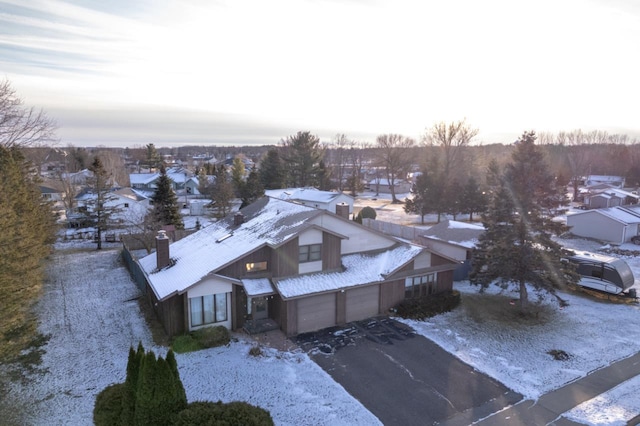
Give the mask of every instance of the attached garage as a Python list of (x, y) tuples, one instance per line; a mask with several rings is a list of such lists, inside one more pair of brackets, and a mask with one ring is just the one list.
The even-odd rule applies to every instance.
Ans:
[(336, 325), (336, 293), (330, 293), (297, 300), (297, 333), (301, 333), (318, 330)]
[(380, 289), (379, 285), (370, 285), (372, 286), (361, 287), (353, 289), (347, 290), (346, 295), (346, 322), (357, 321), (378, 315), (379, 311), (379, 289)]

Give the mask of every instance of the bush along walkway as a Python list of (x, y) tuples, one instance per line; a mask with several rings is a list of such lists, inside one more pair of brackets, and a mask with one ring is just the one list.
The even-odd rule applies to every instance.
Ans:
[(580, 404), (591, 399), (640, 374), (640, 352), (632, 356), (595, 371), (584, 377), (541, 396), (537, 401), (525, 400), (506, 409), (490, 415), (478, 421), (481, 417), (477, 411), (471, 410), (457, 415), (439, 424), (449, 426), (459, 426), (472, 424), (483, 426), (532, 426), (547, 425), (566, 426), (579, 424), (561, 416), (566, 412)]

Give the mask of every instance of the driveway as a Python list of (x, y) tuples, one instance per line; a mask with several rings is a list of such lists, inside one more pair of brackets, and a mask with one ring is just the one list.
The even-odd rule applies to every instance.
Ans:
[(319, 365), (380, 420), (384, 425), (421, 425), (436, 424), (462, 412), (475, 419), (482, 418), (522, 399), (521, 395), (511, 391), (496, 381), (465, 364), (429, 340), (414, 333), (411, 328), (386, 317), (379, 317), (298, 336), (297, 343)]

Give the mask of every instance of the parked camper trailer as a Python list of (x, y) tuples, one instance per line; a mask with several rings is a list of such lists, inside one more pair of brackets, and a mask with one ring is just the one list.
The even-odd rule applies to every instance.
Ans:
[(581, 276), (579, 284), (585, 287), (613, 294), (620, 294), (626, 292), (631, 296), (635, 296), (635, 289), (628, 291), (630, 287), (634, 285), (635, 279), (632, 270), (624, 260), (614, 257), (588, 252), (577, 251), (566, 259), (577, 266), (577, 271)]

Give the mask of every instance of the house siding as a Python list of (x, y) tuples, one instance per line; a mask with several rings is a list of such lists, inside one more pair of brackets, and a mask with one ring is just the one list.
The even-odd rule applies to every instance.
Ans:
[(271, 261), (272, 265), (270, 269), (273, 277), (283, 277), (297, 275), (299, 267), (299, 241), (297, 237), (272, 251)]
[(571, 215), (567, 217), (567, 224), (571, 229), (571, 233), (577, 236), (586, 237), (619, 244), (625, 242), (625, 237), (631, 238), (636, 233), (630, 232), (625, 232), (625, 224), (624, 224), (595, 211), (588, 212)]
[(217, 274), (234, 278), (240, 278), (246, 276), (265, 274), (265, 271), (253, 273), (247, 273), (246, 268), (246, 264), (249, 263), (267, 262), (267, 272), (273, 270), (271, 255), (272, 248), (267, 247), (263, 247), (251, 253), (232, 264), (218, 271)]
[(163, 326), (166, 333), (170, 337), (182, 334), (187, 330), (186, 315), (186, 298), (182, 295), (176, 295), (163, 301), (158, 301), (152, 289), (148, 288), (146, 293), (149, 302)]
[(325, 232), (323, 233), (322, 252), (322, 267), (323, 271), (336, 270), (341, 267), (341, 238)]

